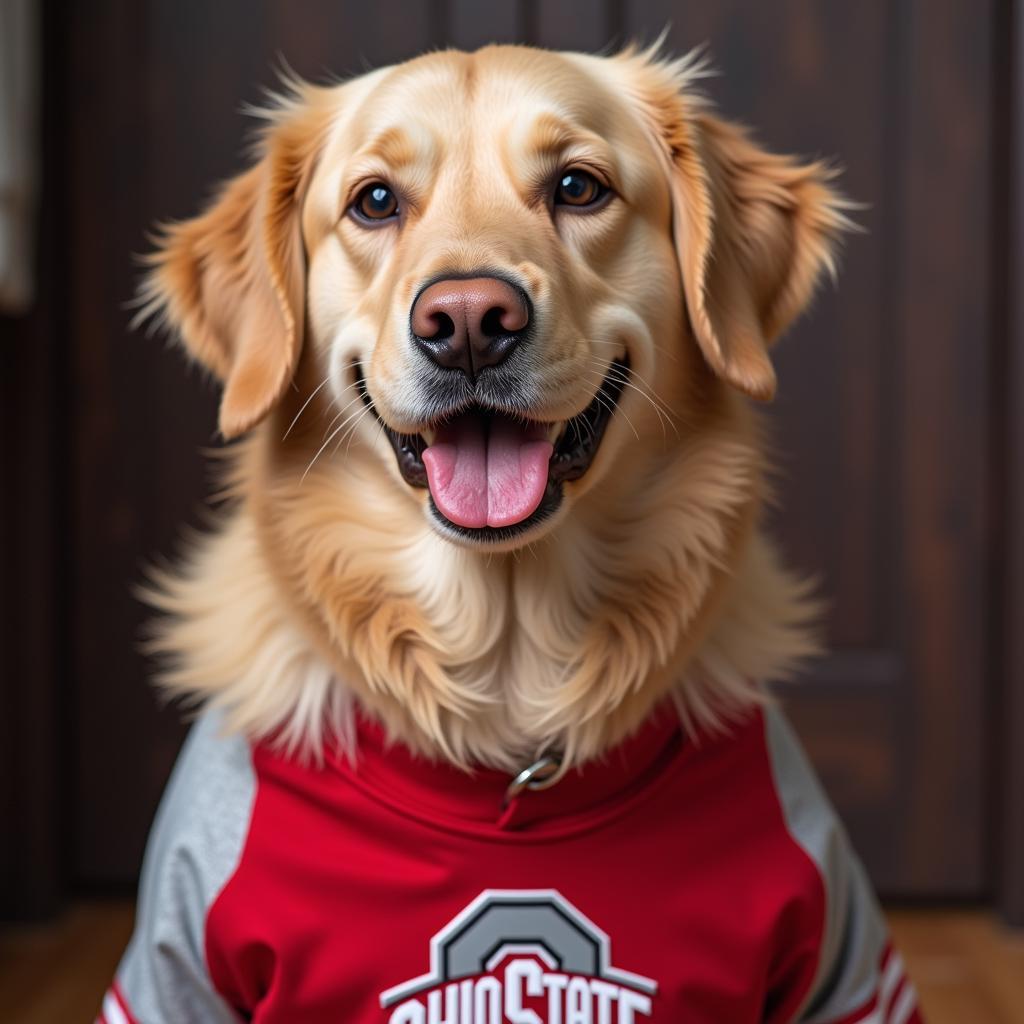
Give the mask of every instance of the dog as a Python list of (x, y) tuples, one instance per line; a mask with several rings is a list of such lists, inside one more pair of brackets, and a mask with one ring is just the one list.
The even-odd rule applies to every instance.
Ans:
[(759, 523), (769, 469), (755, 403), (774, 396), (771, 344), (806, 307), (851, 223), (830, 166), (772, 154), (717, 113), (699, 89), (705, 63), (632, 46), (610, 57), (494, 45), (472, 53), (441, 51), (324, 87), (289, 78), (266, 106), (253, 162), (197, 218), (163, 228), (142, 290), (140, 318), (164, 323), (222, 387), (218, 429), (229, 441), (223, 518), (177, 569), (156, 573), (148, 597), (161, 612), (151, 646), (167, 663), (162, 685), (200, 710), (160, 808), (145, 858), (137, 928), (101, 1011), (101, 1021), (449, 1024), (573, 1024), (920, 1021), (916, 1000), (857, 859), (766, 686), (816, 651), (814, 594), (784, 564)]

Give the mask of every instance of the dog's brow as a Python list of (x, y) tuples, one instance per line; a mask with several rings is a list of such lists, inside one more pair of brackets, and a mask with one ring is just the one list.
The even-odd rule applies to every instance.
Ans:
[(606, 148), (606, 143), (599, 135), (575, 125), (552, 113), (545, 113), (538, 116), (531, 125), (524, 138), (525, 147), (532, 154), (542, 157), (550, 156), (557, 157), (570, 148), (593, 148), (603, 152)]
[(380, 160), (391, 168), (400, 168), (408, 166), (422, 159), (424, 155), (422, 149), (410, 133), (400, 126), (393, 126), (384, 130), (374, 137), (360, 151), (360, 157)]

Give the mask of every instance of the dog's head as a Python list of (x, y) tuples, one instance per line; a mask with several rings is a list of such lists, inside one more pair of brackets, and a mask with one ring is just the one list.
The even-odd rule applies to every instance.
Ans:
[[(330, 462), (341, 440), (386, 461), (395, 483), (444, 536), (464, 544), (515, 547), (550, 529), (596, 486), (640, 487), (652, 454), (684, 430), (689, 416), (729, 385), (761, 400), (776, 388), (768, 347), (806, 304), (845, 221), (825, 168), (767, 154), (737, 128), (715, 117), (691, 88), (700, 65), (631, 51), (610, 58), (491, 46), (474, 54), (439, 52), (329, 88), (297, 85), (268, 116), (258, 163), (227, 186), (205, 214), (167, 230), (145, 289), (151, 308), (163, 310), (191, 353), (224, 382), (219, 428), (229, 438), (249, 430), (276, 409), (278, 424), (294, 421), (308, 458)], [(334, 413), (328, 429), (312, 411)]]
[[(701, 65), (632, 50), (610, 58), (490, 46), (474, 54), (436, 53), (329, 88), (297, 83), (269, 109), (254, 167), (231, 182), (201, 217), (167, 228), (144, 290), (150, 308), (177, 328), (187, 349), (224, 383), (219, 426), (227, 438), (253, 431), (233, 462), (238, 502), (215, 543), (156, 603), (174, 612), (163, 646), (178, 666), (168, 683), (178, 692), (216, 696), (242, 729), (316, 746), (325, 720), (341, 722), (348, 689), (405, 742), (465, 763), (515, 766), (524, 752), (557, 748), (568, 762), (596, 755), (636, 726), (670, 687), (686, 721), (705, 723), (756, 698), (754, 679), (776, 676), (809, 650), (807, 597), (754, 532), (764, 466), (757, 431), (739, 393), (767, 400), (775, 388), (769, 345), (806, 304), (846, 222), (827, 167), (770, 155), (713, 113), (693, 90)], [(517, 549), (547, 534), (557, 541), (520, 560)], [(311, 642), (345, 687), (309, 663)]]

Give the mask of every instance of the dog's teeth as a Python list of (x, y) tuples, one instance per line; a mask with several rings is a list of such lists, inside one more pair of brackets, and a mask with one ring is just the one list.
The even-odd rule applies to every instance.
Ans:
[(551, 424), (548, 430), (548, 440), (552, 445), (556, 445), (564, 432), (566, 425), (566, 421), (562, 421)]
[(436, 438), (436, 430), (429, 428), (425, 428), (420, 432), (428, 447), (432, 445)]

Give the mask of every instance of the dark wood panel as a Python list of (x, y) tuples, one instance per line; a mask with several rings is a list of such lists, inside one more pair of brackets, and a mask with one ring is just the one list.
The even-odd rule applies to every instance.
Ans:
[(73, 14), (72, 72), (67, 101), (77, 113), (70, 127), (70, 156), (76, 171), (68, 183), (72, 215), (70, 303), (73, 338), (72, 530), (71, 590), (75, 676), (72, 704), (76, 725), (71, 778), (74, 875), (102, 883), (138, 863), (143, 839), (140, 819), (152, 812), (152, 779), (164, 773), (178, 727), (172, 715), (159, 715), (136, 646), (142, 613), (130, 590), (142, 562), (172, 538), (156, 526), (165, 500), (169, 513), (177, 509), (190, 472), (186, 465), (158, 458), (159, 406), (154, 386), (162, 362), (170, 382), (181, 370), (163, 346), (128, 335), (126, 302), (132, 294), (135, 273), (130, 256), (145, 246), (148, 118), (145, 104), (146, 8), (128, 0), (114, 0)]
[(617, 30), (619, 4), (613, 0), (602, 3), (591, 0), (545, 0), (538, 4), (531, 43), (547, 48), (583, 51), (601, 51), (608, 46)]
[[(265, 32), (268, 42), (265, 53), (271, 57), (278, 52), (301, 74), (316, 79), (326, 75), (343, 77), (414, 56), (427, 48), (447, 45), (448, 4), (439, 0), (380, 0), (372, 4), (340, 3), (335, 0), (305, 0), (301, 17), (297, 17), (295, 6), (282, 0), (266, 1)], [(265, 66), (258, 81), (266, 81)], [(197, 10), (197, 17), (203, 17), (201, 4)]]
[(1024, 228), (1024, 10), (1008, 1), (999, 5), (1001, 91), (996, 106), (1004, 132), (996, 134), (1002, 143), (995, 152), (1007, 162), (999, 180), (998, 207), (1009, 213), (1004, 222), (997, 221), (998, 253), (1006, 259), (1002, 267), (996, 267), (997, 294), (1005, 305), (997, 378), (1002, 380), (999, 460), (1000, 486), (995, 490), (999, 527), (995, 550), (1006, 553), (996, 564), (1002, 613), (997, 634), (1001, 656), (1000, 712), (992, 717), (1001, 754), (994, 764), (1002, 823), (998, 861), (998, 900), (1005, 920), (1019, 927), (1024, 926), (1024, 692), (1024, 534), (1021, 529), (1024, 518), (1024, 384)]
[(842, 665), (824, 661), (803, 686), (785, 690), (794, 716), (879, 885), (889, 892), (978, 894), (985, 885), (986, 858), (981, 726), (990, 681), (985, 649), (987, 444), (989, 273), (991, 15), (986, 4), (818, 4), (805, 0), (758, 6), (737, 0), (677, 5), (666, 0), (639, 0), (625, 5), (626, 32), (649, 39), (671, 18), (670, 44), (678, 51), (706, 41), (722, 75), (707, 86), (725, 114), (749, 123), (770, 148), (842, 161), (842, 188), (866, 206), (856, 217), (868, 232), (848, 244), (837, 291), (829, 287), (779, 350), (780, 397), (771, 413), (782, 469), (773, 527), (798, 567), (823, 573), (823, 592), (830, 602), (829, 639), (840, 660), (894, 666), (888, 677), (848, 686)]
[(991, 58), (993, 42), (990, 5), (936, 5), (918, 0), (907, 9), (906, 64), (914, 70), (907, 84), (899, 210), (902, 240), (896, 325), (902, 351), (897, 373), (900, 498), (897, 530), (902, 542), (897, 569), (911, 688), (904, 711), (907, 779), (904, 865), (906, 882), (923, 891), (977, 892), (984, 883), (988, 852), (982, 770), (983, 718), (991, 691), (991, 665), (985, 644), (988, 619), (988, 448), (991, 342)]
[(482, 4), (474, 0), (449, 0), (449, 29), (447, 42), (452, 46), (463, 49), (474, 49), (492, 42), (525, 42), (529, 36), (535, 8), (525, 0), (511, 0), (498, 4)]
[[(62, 714), (67, 668), (66, 646), (67, 612), (62, 576), (68, 558), (64, 445), (67, 431), (66, 312), (62, 290), (66, 256), (58, 234), (66, 220), (59, 171), (65, 159), (62, 116), (63, 104), (57, 88), (46, 87), (43, 95), (41, 153), (43, 171), (35, 226), (39, 240), (34, 262), (36, 293), (32, 308), (19, 318), (0, 317), (0, 587), (0, 920), (35, 918), (54, 912), (63, 894), (64, 864), (61, 853), (67, 833), (62, 823), (66, 806), (62, 786), (66, 718)], [(62, 24), (47, 11), (39, 27), (47, 82), (56, 87), (62, 81), (66, 43)]]

